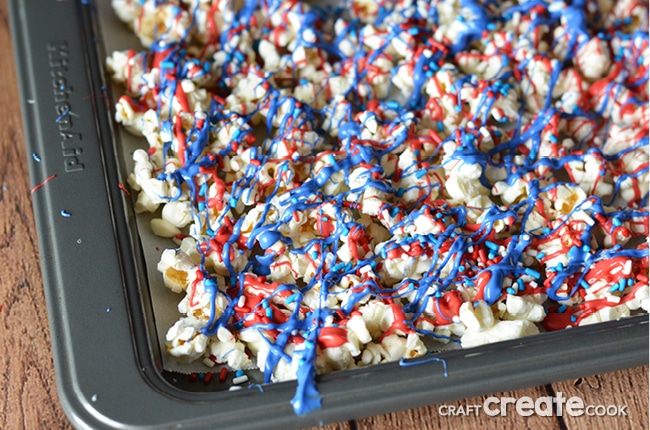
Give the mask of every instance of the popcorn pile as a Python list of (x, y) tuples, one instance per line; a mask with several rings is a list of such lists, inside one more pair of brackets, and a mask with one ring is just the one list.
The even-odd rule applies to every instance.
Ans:
[(116, 107), (116, 120), (148, 142), (148, 148), (135, 151), (130, 186), (138, 192), (136, 210), (157, 214), (150, 226), (156, 235), (173, 238), (178, 247), (163, 251), (158, 267), (168, 288), (185, 296), (177, 307), (182, 316), (167, 334), (168, 352), (182, 361), (205, 360), (238, 370), (260, 367), (267, 382), (299, 379), (293, 408), (301, 414), (319, 406), (315, 374), (425, 355), (424, 336), (469, 347), (559, 329), (621, 318), (649, 307), (648, 268), (648, 64), (648, 3), (636, 0), (510, 1), (438, 0), (352, 0), (338, 7), (310, 6), (298, 1), (112, 0), (118, 16), (132, 27), (147, 50), (115, 52), (106, 61), (114, 79), (126, 88)]

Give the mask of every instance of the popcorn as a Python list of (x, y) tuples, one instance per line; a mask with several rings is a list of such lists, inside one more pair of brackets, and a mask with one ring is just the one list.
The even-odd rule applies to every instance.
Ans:
[(127, 2), (114, 0), (120, 18), (131, 26), (147, 49), (112, 52), (106, 68), (125, 93), (116, 103), (116, 121), (143, 140), (143, 147), (134, 151), (129, 183), (135, 192), (135, 212), (149, 212), (152, 233), (170, 239), (170, 249), (163, 251), (158, 266), (166, 286), (181, 295), (178, 322), (169, 329), (165, 342), (168, 352), (179, 360), (224, 364), (232, 371), (257, 367), (265, 372), (265, 383), (301, 378), (301, 384), (314, 383), (307, 376), (425, 355), (429, 344), (457, 342), (464, 348), (629, 316), (648, 309), (648, 177), (648, 70), (647, 5), (634, 1), (600, 4), (598, 18), (592, 4), (514, 2), (460, 7), (453, 1), (396, 3), (389, 10), (372, 0), (354, 0), (348, 17), (330, 15), (300, 2), (252, 3), (240, 8), (229, 2), (185, 0)]

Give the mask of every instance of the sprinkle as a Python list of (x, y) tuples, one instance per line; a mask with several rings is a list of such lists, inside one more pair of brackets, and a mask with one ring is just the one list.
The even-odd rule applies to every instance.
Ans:
[(219, 375), (219, 382), (223, 383), (226, 381), (228, 373), (228, 369), (226, 367), (222, 367), (220, 370)]
[(39, 157), (37, 153), (33, 152), (32, 154), (32, 158), (37, 162), (41, 162), (41, 158)]
[(498, 251), (499, 247), (498, 245), (490, 241), (485, 241), (485, 245), (489, 248), (495, 251)]
[(530, 268), (525, 268), (524, 270), (525, 274), (526, 274), (536, 279), (540, 279), (541, 276), (540, 273)]
[[(56, 123), (58, 123), (66, 116), (70, 113), (70, 109), (68, 108), (66, 108), (55, 120)], [(61, 89), (64, 90), (65, 88), (65, 87)]]
[(124, 184), (120, 182), (119, 184), (118, 182), (118, 188), (128, 196), (132, 196), (131, 195), (130, 191), (126, 188)]
[(68, 212), (65, 210), (61, 210), (60, 214), (62, 215), (60, 216), (67, 217), (71, 217), (72, 215)]
[(47, 183), (55, 178), (56, 178), (57, 175), (55, 173), (44, 180), (44, 181), (37, 185), (32, 188), (31, 191), (32, 194), (36, 191), (41, 188)]
[(240, 376), (233, 378), (232, 383), (235, 385), (239, 385), (248, 381), (249, 379), (247, 375), (243, 375), (241, 376)]

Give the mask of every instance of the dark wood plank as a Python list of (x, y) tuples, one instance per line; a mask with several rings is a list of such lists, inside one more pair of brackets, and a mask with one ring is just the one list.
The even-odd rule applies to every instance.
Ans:
[(565, 415), (563, 418), (568, 430), (590, 429), (597, 430), (624, 429), (649, 429), (649, 406), (648, 395), (649, 389), (648, 366), (640, 367), (557, 383), (552, 385), (554, 392), (562, 392), (564, 397), (578, 396), (584, 401), (585, 405), (615, 405), (626, 406), (627, 416), (584, 416), (576, 417)]
[(0, 429), (64, 429), (71, 428), (60, 406), (56, 390), (48, 325), (30, 195), (30, 190), (18, 99), (15, 68), (12, 53), (6, 2), (0, 0), (0, 50), (3, 54), (3, 63), (0, 69), (0, 116), (2, 123), (0, 130), (0, 233), (0, 251), (2, 258), (0, 269), (0, 346), (3, 352), (0, 356), (1, 393), (0, 408)]
[(351, 428), (350, 423), (348, 422), (339, 422), (341, 423), (337, 423), (323, 426), (319, 427), (313, 427), (305, 430), (314, 430), (318, 429), (327, 430), (350, 430)]
[[(560, 421), (554, 417), (541, 417), (533, 415), (529, 417), (521, 417), (515, 411), (513, 405), (508, 406), (506, 417), (491, 417), (484, 413), (482, 406), (488, 397), (516, 397), (528, 396), (534, 399), (549, 395), (545, 387), (533, 388), (474, 397), (463, 400), (393, 413), (357, 420), (357, 429), (362, 430), (380, 429), (385, 430), (420, 429), (424, 430), (445, 429), (466, 430), (488, 430), (501, 428), (506, 429), (534, 429), (557, 430), (562, 429)], [(452, 407), (457, 411), (462, 407), (467, 415), (450, 416), (449, 412)], [(473, 408), (467, 414), (469, 405), (479, 405), (478, 410)]]

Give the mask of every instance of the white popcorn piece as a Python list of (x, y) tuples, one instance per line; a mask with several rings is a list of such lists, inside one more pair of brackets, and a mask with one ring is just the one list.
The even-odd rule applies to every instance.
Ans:
[(208, 337), (200, 332), (200, 327), (204, 324), (191, 318), (183, 318), (177, 321), (168, 331), (166, 335), (166, 341), (168, 352), (182, 362), (191, 362), (202, 356), (205, 352), (208, 344)]
[(151, 219), (150, 225), (153, 233), (158, 236), (170, 238), (175, 236), (180, 235), (181, 231), (172, 223), (165, 219), (157, 218)]
[(177, 293), (186, 289), (189, 284), (191, 274), (195, 266), (193, 261), (185, 253), (171, 249), (166, 249), (163, 253), (157, 267), (158, 271), (163, 273), (163, 277), (166, 287)]
[(515, 339), (539, 333), (537, 326), (527, 320), (515, 320), (511, 321), (506, 320), (498, 322), (489, 329), (482, 331), (467, 330), (461, 338), (461, 347), (468, 348), (501, 341)]

